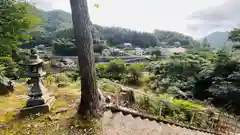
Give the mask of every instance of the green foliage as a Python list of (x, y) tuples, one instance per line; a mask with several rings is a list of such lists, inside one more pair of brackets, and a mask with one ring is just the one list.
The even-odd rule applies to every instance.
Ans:
[(97, 76), (100, 78), (106, 78), (108, 79), (121, 81), (127, 84), (135, 85), (139, 85), (141, 82), (140, 78), (142, 77), (142, 73), (145, 69), (145, 65), (143, 64), (126, 64), (123, 60), (119, 59), (118, 59), (110, 61), (108, 64), (96, 64), (96, 66)]
[[(125, 43), (131, 43), (138, 46), (142, 48), (146, 48), (152, 46), (162, 45), (162, 42), (166, 42), (166, 46), (176, 46), (175, 42), (179, 42), (181, 45), (188, 46), (194, 42), (192, 38), (179, 33), (174, 32), (157, 30), (153, 33), (141, 32), (131, 30), (123, 28), (113, 27), (104, 27), (97, 25), (93, 25), (91, 28), (93, 39), (100, 39), (107, 40), (109, 44), (116, 46)], [(42, 23), (39, 24), (37, 29), (36, 29), (30, 33), (33, 37), (32, 43), (23, 45), (25, 47), (31, 47), (36, 45), (43, 44), (51, 46), (53, 41), (57, 38), (70, 38), (69, 42), (72, 42), (73, 36), (72, 21), (71, 14), (60, 10), (55, 10), (46, 12), (42, 10), (36, 9), (35, 13), (38, 17), (42, 19)], [(95, 46), (95, 52), (100, 53), (103, 46)], [(71, 45), (66, 47), (73, 48)], [(77, 53), (72, 53), (75, 55)], [(63, 48), (67, 50), (67, 48)]]
[(163, 42), (167, 43), (162, 46), (164, 46), (169, 45), (178, 47), (181, 46), (185, 46), (183, 47), (189, 46), (195, 42), (192, 38), (193, 37), (186, 36), (180, 33), (167, 31), (157, 30), (154, 31), (154, 35), (155, 35), (157, 39), (160, 44)]
[(3, 65), (0, 65), (0, 76), (3, 76), (5, 74), (5, 70), (4, 72), (5, 68)]
[(136, 50), (125, 50), (125, 52), (129, 54), (136, 55)]
[(120, 88), (119, 86), (113, 83), (109, 80), (104, 78), (105, 79), (101, 79), (97, 82), (99, 82), (100, 86), (99, 88), (105, 92), (114, 93), (118, 92)]
[(239, 42), (240, 40), (240, 29), (239, 28), (235, 28), (230, 32), (229, 39), (229, 40), (235, 42)]
[(100, 78), (108, 78), (108, 73), (107, 72), (108, 68), (108, 64), (102, 64), (98, 63), (97, 65), (96, 63), (96, 68), (97, 76)]
[(32, 6), (25, 2), (12, 0), (1, 0), (0, 5), (0, 10), (1, 14), (0, 15), (0, 33), (1, 31), (0, 38), (0, 45), (2, 49), (1, 48), (0, 55), (3, 56), (11, 56), (12, 54), (12, 50), (16, 49), (17, 45), (22, 44), (22, 43), (27, 41), (30, 39), (30, 35), (26, 34), (33, 24), (34, 24), (39, 20), (31, 14), (32, 12)]
[(103, 50), (109, 48), (105, 45), (101, 44), (94, 44), (94, 52), (99, 53), (101, 54)]
[[(202, 115), (199, 113), (197, 112), (202, 112), (207, 109), (200, 104), (195, 103), (191, 101), (175, 99), (171, 96), (167, 94), (161, 94), (157, 97), (153, 96), (153, 97), (148, 95), (140, 96), (137, 101), (137, 103), (138, 109), (139, 109), (143, 112), (154, 115), (160, 117), (170, 120), (174, 121), (174, 122), (178, 121), (189, 124), (192, 118), (194, 118), (193, 124), (199, 123), (200, 122), (204, 119), (207, 120), (207, 115)], [(200, 126), (202, 125), (198, 125), (198, 127)], [(161, 115), (161, 116), (158, 115), (162, 114)], [(161, 110), (161, 114), (160, 112)]]
[(124, 74), (126, 70), (126, 66), (125, 61), (120, 59), (118, 59), (110, 61), (109, 66), (108, 64), (108, 68), (106, 72), (108, 73), (110, 78), (116, 80), (122, 80), (124, 76)]
[(210, 98), (213, 98), (212, 103), (221, 107), (225, 104), (231, 102), (233, 110), (234, 108), (236, 113), (240, 111), (236, 108), (240, 103), (237, 98), (240, 94), (238, 82), (240, 73), (239, 72), (240, 66), (237, 58), (233, 57), (230, 50), (229, 52), (225, 47), (216, 51), (215, 53), (210, 51), (200, 51), (193, 53), (193, 52), (186, 54), (176, 54), (164, 60), (150, 63), (147, 68), (153, 75), (148, 85), (157, 92), (166, 92), (178, 97), (182, 98), (186, 98), (190, 96), (202, 100)]
[(160, 59), (162, 55), (162, 52), (159, 50), (155, 50), (153, 51), (152, 51), (151, 55), (155, 57), (155, 59)]
[(18, 70), (18, 66), (13, 60), (11, 57), (0, 57), (0, 65), (4, 66), (4, 75), (7, 77), (11, 77), (9, 78), (16, 77), (18, 76), (17, 72)]
[(127, 66), (126, 73), (127, 73), (125, 78), (123, 79), (125, 79), (125, 83), (129, 84), (136, 85), (140, 84), (140, 78), (142, 75), (143, 67), (140, 66), (142, 65), (134, 64), (129, 64), (131, 65)]
[(76, 50), (76, 48), (74, 44), (73, 45), (73, 40), (68, 38), (58, 38), (52, 41), (53, 47), (53, 53), (58, 55), (67, 56), (75, 56), (77, 55)]
[(68, 75), (64, 73), (59, 73), (61, 74), (57, 74), (55, 78), (55, 82), (58, 83), (67, 83), (71, 82), (71, 80)]
[(184, 108), (187, 108), (191, 110), (199, 110), (204, 111), (206, 109), (203, 105), (197, 104), (192, 101), (178, 99), (174, 99), (173, 102), (173, 104), (184, 106)]
[(197, 55), (185, 54), (175, 54), (169, 58), (161, 61), (153, 62), (149, 64), (148, 69), (150, 72), (154, 73), (154, 77), (152, 82), (150, 82), (155, 84), (155, 89), (156, 89), (160, 88), (165, 90), (166, 93), (168, 89), (170, 90), (175, 88), (172, 87), (176, 87), (176, 90), (180, 90), (184, 91), (193, 89), (195, 83), (197, 78), (198, 73), (200, 72), (203, 67), (202, 65), (206, 64), (208, 61), (202, 58)]

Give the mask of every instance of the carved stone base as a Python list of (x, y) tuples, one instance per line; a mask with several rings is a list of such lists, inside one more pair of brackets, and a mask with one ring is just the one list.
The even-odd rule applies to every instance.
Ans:
[(50, 97), (45, 104), (41, 105), (39, 105), (31, 107), (25, 107), (21, 110), (20, 111), (20, 115), (23, 116), (29, 115), (32, 114), (39, 114), (37, 113), (43, 114), (49, 112), (51, 108), (55, 101), (55, 98), (54, 97)]

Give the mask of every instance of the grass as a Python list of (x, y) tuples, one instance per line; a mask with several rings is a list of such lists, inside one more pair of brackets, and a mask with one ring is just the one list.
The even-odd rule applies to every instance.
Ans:
[(92, 121), (86, 121), (69, 118), (67, 119), (53, 120), (49, 120), (49, 117), (46, 115), (36, 118), (32, 118), (30, 117), (23, 120), (14, 121), (14, 123), (9, 124), (0, 130), (0, 134), (9, 135), (70, 135), (68, 134), (75, 135), (97, 135), (101, 134), (101, 126), (98, 125), (98, 120)]
[(135, 55), (136, 54), (136, 50), (126, 50), (125, 52), (130, 54)]
[[(46, 85), (48, 89), (56, 99), (51, 111), (44, 115), (33, 116), (21, 119), (16, 117), (20, 109), (24, 106), (27, 99), (27, 93), (29, 89), (27, 85), (21, 84), (17, 84), (16, 91), (6, 96), (0, 96), (0, 135), (33, 135), (31, 134), (38, 135), (42, 134), (47, 135), (69, 135), (67, 134), (76, 135), (74, 134), (88, 135), (101, 134), (101, 124), (99, 120), (87, 121), (80, 120), (75, 116), (78, 105), (80, 101), (80, 82), (71, 82), (68, 86), (59, 88), (58, 89), (57, 84)], [(149, 113), (155, 115), (159, 115), (159, 102), (151, 98), (143, 99), (139, 93), (136, 93), (137, 100), (140, 100), (142, 107), (138, 109), (147, 109), (143, 112)], [(171, 100), (174, 104), (178, 105), (182, 105), (188, 108), (196, 108), (200, 110), (204, 110), (204, 106), (193, 102), (184, 100), (174, 99), (169, 95), (157, 95), (148, 91), (147, 94), (148, 95), (156, 96), (159, 100)], [(119, 90), (119, 86), (106, 79), (102, 79), (98, 81), (99, 88), (105, 92), (110, 93), (115, 93)], [(178, 110), (173, 110), (170, 108), (166, 108), (162, 111), (167, 110), (166, 114), (170, 112), (174, 116), (179, 117), (182, 115), (174, 113), (179, 113)], [(200, 119), (203, 117), (199, 117)]]
[(16, 89), (17, 90), (8, 95), (4, 96), (0, 96), (0, 123), (3, 122), (4, 122), (10, 119), (15, 115), (13, 114), (17, 114), (17, 110), (18, 110), (24, 106), (25, 105), (25, 101), (27, 97), (27, 87), (25, 85), (21, 84), (17, 84)]
[(202, 105), (195, 103), (191, 101), (176, 99), (174, 99), (173, 102), (173, 104), (179, 105), (183, 105), (184, 106), (187, 108), (192, 109), (203, 111), (207, 108)]
[(99, 88), (105, 92), (108, 93), (115, 93), (119, 91), (120, 89), (121, 88), (110, 81), (111, 80), (106, 79), (102, 79), (97, 82), (99, 82), (98, 85), (99, 83)]
[[(76, 134), (87, 135), (101, 134), (101, 124), (98, 120), (90, 121), (86, 121), (80, 120), (75, 118), (77, 107), (80, 101), (80, 82), (71, 82), (68, 86), (59, 88), (58, 88), (56, 83), (49, 84), (45, 84), (46, 82), (44, 84), (52, 95), (55, 96), (56, 100), (52, 107), (50, 112), (46, 114), (24, 118), (18, 118), (19, 110), (24, 107), (26, 102), (29, 89), (28, 85), (22, 83), (18, 83), (15, 91), (6, 96), (0, 96), (0, 134), (9, 135), (36, 135), (40, 134), (49, 135), (66, 135), (70, 134), (72, 135)], [(116, 85), (109, 83), (109, 80), (98, 80), (99, 88), (108, 93), (115, 93), (119, 89)]]
[[(29, 89), (27, 85), (21, 84), (17, 84), (16, 91), (6, 96), (0, 96), (0, 134), (3, 135), (43, 135), (41, 134), (48, 135), (69, 135), (67, 134), (75, 135), (79, 134), (83, 135), (88, 134), (90, 135), (97, 134), (99, 127), (95, 119), (95, 124), (91, 121), (85, 121), (77, 119), (74, 119), (76, 114), (77, 106), (76, 104), (78, 104), (80, 99), (80, 83), (71, 83), (68, 87), (62, 88), (58, 88), (56, 84), (48, 85), (47, 87), (51, 93), (55, 96), (56, 100), (52, 108), (51, 112), (43, 115), (39, 115), (25, 118), (18, 118), (17, 115), (20, 109), (24, 106), (27, 99), (27, 93)], [(84, 125), (76, 124), (77, 123), (84, 123)], [(62, 109), (66, 110), (61, 112), (61, 108)]]

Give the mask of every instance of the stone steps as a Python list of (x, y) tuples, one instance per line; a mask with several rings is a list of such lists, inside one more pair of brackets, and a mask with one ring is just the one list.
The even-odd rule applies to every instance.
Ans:
[(206, 133), (189, 129), (176, 126), (175, 125), (165, 124), (161, 122), (159, 123), (153, 120), (154, 121), (152, 121), (148, 119), (143, 119), (139, 117), (135, 117), (135, 119), (131, 114), (125, 115), (121, 112), (113, 113), (110, 111), (106, 111), (104, 115), (103, 123), (104, 131), (104, 135), (210, 135), (210, 133)]

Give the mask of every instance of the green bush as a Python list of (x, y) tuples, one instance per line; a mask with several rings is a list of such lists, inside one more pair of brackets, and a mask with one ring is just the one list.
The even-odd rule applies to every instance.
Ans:
[(110, 61), (110, 62), (108, 66), (107, 72), (109, 75), (110, 79), (118, 80), (122, 80), (124, 76), (124, 74), (126, 71), (126, 65), (125, 61), (120, 59), (118, 59), (114, 60)]
[(0, 57), (0, 65), (3, 65), (5, 67), (4, 70), (5, 73), (4, 74), (5, 76), (11, 78), (15, 78), (19, 76), (20, 75), (16, 73), (18, 73), (18, 68), (16, 67), (18, 67), (17, 63), (15, 63), (11, 57)]
[(58, 83), (70, 83), (71, 81), (71, 79), (66, 75), (68, 74), (62, 73), (58, 74), (57, 74), (55, 78), (55, 82)]
[(64, 72), (65, 75), (72, 81), (77, 81), (80, 77), (78, 72), (77, 71), (74, 71), (70, 72)]
[(96, 68), (97, 76), (100, 78), (109, 78), (107, 71), (108, 67), (108, 64), (96, 64)]
[(203, 105), (197, 104), (192, 101), (178, 99), (174, 99), (173, 102), (173, 104), (180, 105), (184, 107), (185, 108), (187, 108), (191, 110), (191, 109), (194, 110), (199, 110), (204, 111), (206, 109)]
[(160, 105), (160, 102), (156, 100), (153, 100), (150, 96), (144, 95), (145, 96), (140, 96), (137, 100), (137, 104), (140, 110), (145, 112), (146, 113), (154, 115), (158, 115), (160, 108), (159, 109)]
[[(159, 116), (161, 109), (161, 117), (163, 117), (168, 120), (172, 121), (189, 124), (192, 118), (194, 118), (193, 120), (193, 124), (199, 127), (204, 119), (205, 120), (207, 121), (208, 114), (204, 115), (204, 110), (208, 110), (203, 106), (194, 102), (185, 100), (173, 99), (175, 98), (168, 94), (160, 94), (160, 95), (154, 98), (151, 96), (146, 95), (142, 96), (139, 97), (137, 101), (137, 105), (140, 110), (140, 111), (157, 116)], [(199, 113), (199, 112), (203, 112), (203, 113)], [(162, 102), (162, 107), (161, 105)]]
[(138, 66), (140, 65), (134, 64), (132, 64), (128, 66), (126, 70), (126, 75), (124, 79), (124, 82), (127, 84), (135, 85), (139, 85), (140, 83), (140, 78), (142, 75), (142, 67)]

